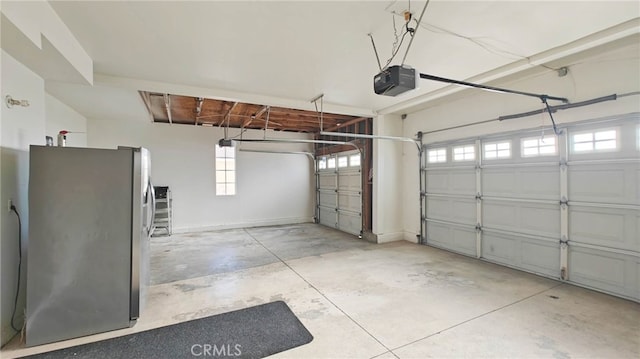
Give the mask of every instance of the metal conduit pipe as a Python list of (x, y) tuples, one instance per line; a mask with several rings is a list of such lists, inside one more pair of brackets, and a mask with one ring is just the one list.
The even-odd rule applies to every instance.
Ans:
[(315, 156), (311, 153), (310, 152), (298, 151), (278, 151), (266, 150), (262, 150), (246, 149), (242, 148), (238, 151), (245, 152), (261, 153), (280, 154), (293, 154), (304, 155), (308, 156), (313, 162), (315, 160)]
[(338, 141), (320, 140), (295, 139), (274, 139), (267, 138), (263, 139), (234, 139), (234, 141), (243, 142), (254, 142), (277, 143), (309, 143), (341, 145), (348, 145), (353, 147), (361, 152), (359, 147), (355, 144), (351, 142)]
[(421, 150), (421, 146), (419, 141), (414, 139), (404, 137), (388, 136), (375, 135), (361, 134), (348, 133), (338, 132), (331, 132), (321, 131), (320, 135), (324, 136), (347, 137), (352, 138), (373, 139), (377, 139), (397, 141), (404, 142), (410, 142), (415, 143), (419, 151)]

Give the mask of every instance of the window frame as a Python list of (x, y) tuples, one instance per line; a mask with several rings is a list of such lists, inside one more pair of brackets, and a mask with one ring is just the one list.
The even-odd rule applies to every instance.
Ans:
[[(509, 140), (504, 140), (488, 142), (482, 144), (482, 159), (491, 161), (496, 160), (507, 160), (513, 158), (513, 149), (512, 142), (509, 138)], [(507, 156), (500, 156), (500, 152), (506, 149), (500, 149), (499, 146), (504, 144), (508, 144), (508, 148), (505, 150), (509, 152)], [(495, 157), (487, 157), (487, 152), (494, 152), (496, 153)], [(495, 150), (488, 151), (486, 147), (495, 145)]]
[[(235, 147), (222, 147), (216, 144), (215, 151), (215, 185), (216, 183), (215, 192), (216, 196), (233, 196), (237, 195), (237, 152)], [(230, 181), (228, 176), (229, 172), (233, 174), (233, 181)], [(225, 178), (221, 180), (219, 177), (220, 173), (224, 173)], [(231, 164), (231, 169), (227, 168), (228, 162), (229, 160)], [(222, 170), (218, 164), (224, 163), (224, 167)], [(232, 156), (228, 155), (228, 150), (232, 150)], [(220, 191), (220, 186), (223, 186), (224, 190)], [(220, 151), (225, 153), (220, 157)]]
[[(465, 145), (460, 145), (452, 147), (452, 158), (453, 162), (467, 162), (476, 161), (477, 157), (476, 154), (477, 150), (475, 144), (463, 144)], [(461, 149), (462, 151), (462, 158), (457, 160), (456, 156), (456, 149)], [(469, 148), (473, 149), (472, 150), (471, 152), (472, 158), (466, 158), (469, 153), (469, 152), (465, 151)]]
[[(549, 156), (557, 156), (559, 153), (558, 142), (559, 142), (557, 137), (553, 135), (549, 136), (544, 137), (540, 136), (521, 138), (520, 141), (521, 146), (521, 151), (520, 156), (523, 158), (546, 157)], [(551, 147), (552, 145), (554, 150), (552, 153), (542, 153), (540, 148), (547, 148)], [(535, 146), (526, 147), (525, 143), (529, 141), (536, 141), (537, 145)], [(537, 152), (534, 154), (526, 154), (526, 149), (532, 149), (535, 148)], [(552, 139), (554, 143), (551, 145), (542, 143), (547, 140)]]
[[(621, 150), (621, 146), (620, 127), (608, 127), (576, 132), (570, 134), (570, 152), (575, 155), (599, 153), (606, 153), (617, 152)], [(615, 148), (597, 148), (597, 144), (600, 143), (608, 142), (613, 140), (615, 143)], [(597, 139), (598, 134), (606, 133), (607, 132), (613, 132), (615, 135), (613, 139)], [(583, 136), (586, 135), (590, 135), (591, 139), (588, 141), (576, 141), (576, 136)], [(591, 144), (590, 149), (576, 149), (576, 144)]]
[[(441, 147), (437, 148), (427, 149), (427, 163), (430, 164), (447, 163), (447, 147)], [(431, 156), (432, 153), (435, 153), (435, 156)], [(435, 158), (434, 162), (431, 158)]]

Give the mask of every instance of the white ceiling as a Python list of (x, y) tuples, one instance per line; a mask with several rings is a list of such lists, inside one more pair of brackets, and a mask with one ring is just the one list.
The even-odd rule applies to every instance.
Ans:
[[(409, 5), (405, 1), (207, 1), (203, 2), (177, 1), (104, 1), (53, 1), (51, 5), (93, 59), (95, 74), (118, 78), (130, 78), (211, 90), (201, 96), (212, 97), (217, 93), (248, 94), (236, 100), (249, 101), (257, 96), (275, 102), (307, 103), (306, 109), (313, 109), (308, 100), (323, 92), (325, 103), (362, 109), (383, 110), (422, 97), (445, 85), (421, 80), (419, 90), (395, 97), (375, 96), (371, 80), (378, 70), (368, 33), (373, 33), (382, 62), (389, 58), (393, 41), (392, 11), (402, 12)], [(405, 62), (421, 72), (457, 79), (467, 79), (541, 53), (638, 17), (640, 13), (639, 1), (455, 1), (433, 0), (428, 7)], [(111, 109), (122, 94), (76, 85), (48, 84), (47, 90), (87, 116), (114, 116)], [(411, 1), (411, 8), (417, 18), (425, 2)], [(142, 103), (137, 99), (131, 105), (131, 115), (139, 116)], [(401, 51), (392, 63), (399, 64), (409, 39), (408, 35)], [(180, 94), (180, 87), (168, 85), (166, 91)], [(124, 93), (134, 94), (130, 85)], [(401, 26), (402, 18), (396, 17), (396, 23)], [(92, 101), (93, 106), (86, 106), (87, 101)]]

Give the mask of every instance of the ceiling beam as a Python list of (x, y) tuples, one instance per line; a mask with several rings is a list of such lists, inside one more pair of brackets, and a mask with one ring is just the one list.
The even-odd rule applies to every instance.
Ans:
[(249, 125), (254, 119), (258, 119), (267, 111), (268, 107), (269, 106), (263, 106), (260, 111), (253, 115), (243, 123), (241, 127), (243, 128)]
[(369, 118), (363, 117), (359, 117), (336, 125), (325, 129), (319, 129), (322, 131), (326, 131), (328, 132), (337, 130), (363, 121), (365, 121)]
[(228, 121), (233, 110), (235, 109), (239, 102), (234, 102), (230, 109), (226, 112), (223, 119), (219, 125), (220, 128), (224, 123), (226, 121)]
[(198, 124), (198, 119), (202, 111), (202, 109), (204, 102), (205, 99), (201, 97), (194, 98), (196, 103), (195, 108), (193, 111), (195, 113), (194, 120), (195, 121), (194, 125), (197, 126)]
[(166, 111), (168, 118), (170, 124), (172, 124), (172, 120), (171, 107), (170, 95), (166, 93), (163, 94), (165, 105)]

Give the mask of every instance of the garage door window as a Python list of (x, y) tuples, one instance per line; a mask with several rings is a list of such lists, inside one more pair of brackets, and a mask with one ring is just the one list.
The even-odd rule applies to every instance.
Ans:
[(341, 168), (348, 167), (348, 157), (346, 156), (341, 156), (339, 157), (338, 158), (338, 167)]
[(318, 161), (318, 169), (321, 170), (326, 169), (327, 167), (327, 158), (325, 157), (321, 157)]
[(509, 140), (504, 142), (488, 143), (484, 145), (484, 159), (503, 159), (511, 157), (511, 144)]
[(521, 140), (522, 146), (522, 157), (549, 156), (557, 154), (556, 137), (535, 137), (533, 138), (525, 138)]
[(473, 145), (464, 145), (462, 146), (458, 146), (453, 148), (453, 157), (454, 161), (471, 161), (475, 160), (475, 146)]
[(607, 129), (605, 130), (601, 130), (590, 132), (585, 132), (573, 134), (572, 139), (572, 150), (579, 153), (582, 152), (609, 151), (613, 151), (617, 149), (617, 129)]
[(330, 169), (335, 169), (336, 167), (336, 158), (334, 157), (329, 157), (327, 161), (327, 168)]
[(228, 196), (236, 194), (236, 182), (235, 159), (235, 147), (221, 147), (216, 144), (216, 160), (215, 164), (216, 168), (216, 195), (221, 196)]
[(438, 148), (436, 149), (429, 149), (427, 153), (428, 163), (442, 163), (446, 162), (446, 148)]
[(361, 163), (359, 154), (354, 154), (356, 155), (351, 155), (349, 158), (349, 166), (352, 167), (359, 167)]

